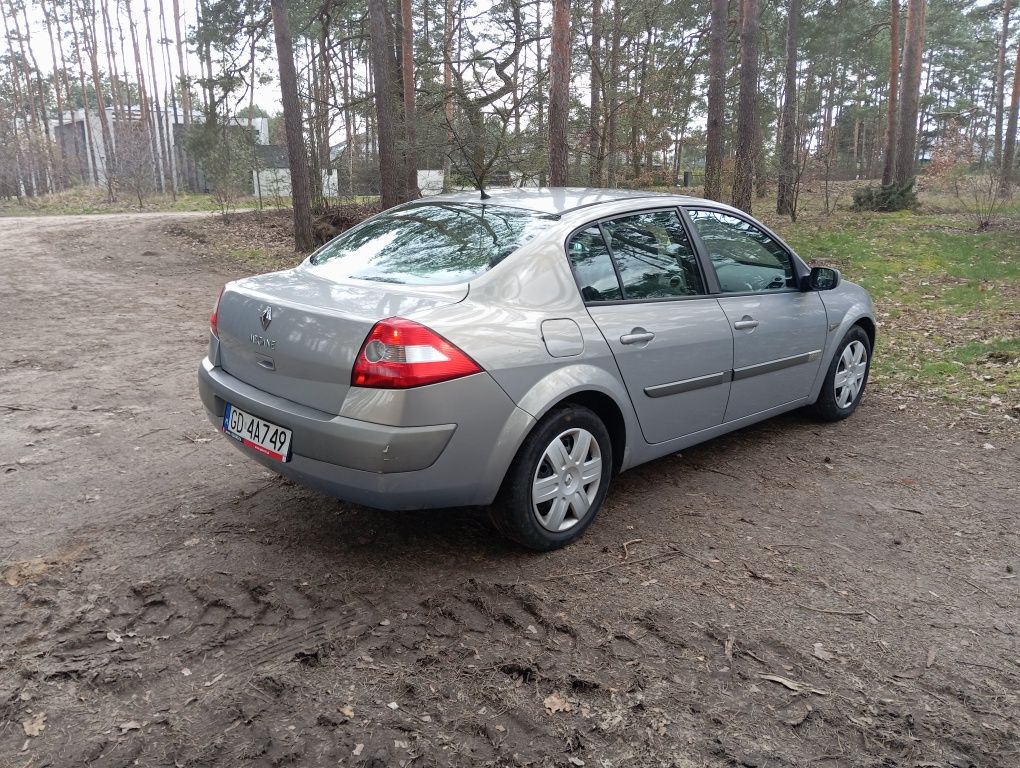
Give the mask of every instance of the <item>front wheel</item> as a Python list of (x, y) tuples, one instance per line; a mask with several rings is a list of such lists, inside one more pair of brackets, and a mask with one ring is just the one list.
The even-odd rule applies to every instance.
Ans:
[(611, 442), (607, 428), (594, 412), (577, 404), (555, 410), (545, 417), (525, 440), (509, 470), (499, 497), (490, 512), (494, 525), (507, 537), (530, 549), (546, 551), (561, 547), (579, 538), (595, 517), (605, 498), (611, 478), (613, 462)]
[(868, 335), (860, 326), (855, 326), (847, 332), (836, 351), (817, 401), (813, 408), (816, 415), (827, 421), (835, 421), (844, 419), (851, 415), (857, 407), (864, 393), (870, 371), (871, 345)]

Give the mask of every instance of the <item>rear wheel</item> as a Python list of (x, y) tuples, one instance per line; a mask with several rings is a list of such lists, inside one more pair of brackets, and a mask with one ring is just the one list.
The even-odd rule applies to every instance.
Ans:
[(854, 412), (864, 393), (870, 369), (871, 345), (867, 333), (859, 326), (854, 326), (847, 332), (836, 351), (817, 401), (813, 407), (814, 414), (827, 421), (836, 421), (846, 418)]
[(545, 417), (526, 439), (509, 470), (499, 497), (490, 512), (494, 525), (507, 537), (531, 549), (545, 551), (559, 548), (579, 538), (595, 517), (605, 498), (612, 474), (612, 447), (608, 431), (596, 414), (583, 406), (570, 405), (556, 410)]

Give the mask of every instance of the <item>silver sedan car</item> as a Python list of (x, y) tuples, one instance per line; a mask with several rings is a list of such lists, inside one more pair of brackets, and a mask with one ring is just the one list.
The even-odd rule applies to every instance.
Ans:
[(709, 200), (631, 191), (555, 188), (447, 195), (421, 200), (382, 212), (333, 239), (295, 268), (227, 283), (212, 312), (209, 350), (199, 369), (200, 394), (211, 419), (244, 453), (281, 474), (340, 498), (384, 509), (415, 509), (467, 505), (489, 505), (495, 526), (509, 538), (538, 551), (557, 548), (581, 536), (602, 505), (615, 473), (787, 411), (809, 405), (824, 420), (844, 419), (856, 409), (865, 389), (877, 329), (870, 295), (829, 268), (809, 268), (777, 235), (743, 212)]

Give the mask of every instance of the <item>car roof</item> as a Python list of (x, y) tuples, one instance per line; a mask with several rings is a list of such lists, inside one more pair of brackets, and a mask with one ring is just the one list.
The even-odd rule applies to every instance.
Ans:
[[(603, 204), (643, 199), (660, 200), (670, 200), (679, 205), (711, 203), (715, 206), (719, 204), (699, 198), (660, 192), (595, 188), (565, 187), (547, 187), (543, 188), (495, 188), (485, 191), (490, 196), (486, 203), (526, 209), (543, 213), (562, 215), (578, 209)], [(482, 202), (478, 191), (469, 191), (428, 197), (419, 202), (443, 201), (447, 202), (476, 203)]]

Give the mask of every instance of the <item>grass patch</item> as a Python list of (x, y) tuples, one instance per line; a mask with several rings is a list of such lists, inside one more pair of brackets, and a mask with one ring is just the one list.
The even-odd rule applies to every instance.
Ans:
[(1015, 397), (1020, 388), (1020, 221), (1011, 215), (996, 228), (976, 233), (968, 220), (955, 213), (846, 213), (777, 227), (805, 260), (838, 266), (847, 278), (864, 286), (872, 294), (881, 326), (874, 370), (876, 383), (904, 393), (935, 397), (980, 408)]
[[(181, 193), (176, 196), (154, 194), (145, 198), (142, 207), (138, 206), (137, 199), (122, 194), (115, 202), (108, 201), (105, 190), (97, 187), (80, 186), (52, 194), (34, 198), (0, 199), (0, 216), (66, 215), (144, 212), (220, 212), (219, 204), (211, 194)], [(379, 196), (358, 195), (339, 198), (329, 198), (327, 206), (339, 206), (355, 204), (368, 204), (378, 202)], [(267, 211), (290, 209), (291, 197), (263, 196), (260, 207)], [(238, 199), (230, 206), (234, 210), (258, 209), (260, 205), (258, 196), (247, 196)]]
[[(186, 193), (178, 194), (175, 199), (170, 195), (150, 195), (144, 199), (143, 206), (139, 207), (137, 200), (125, 195), (113, 202), (108, 201), (104, 190), (93, 187), (76, 187), (57, 193), (34, 198), (8, 199), (0, 200), (0, 216), (59, 215), (123, 213), (140, 212), (214, 212), (219, 210), (211, 195)], [(253, 198), (239, 201), (237, 207), (250, 207), (258, 203)]]

